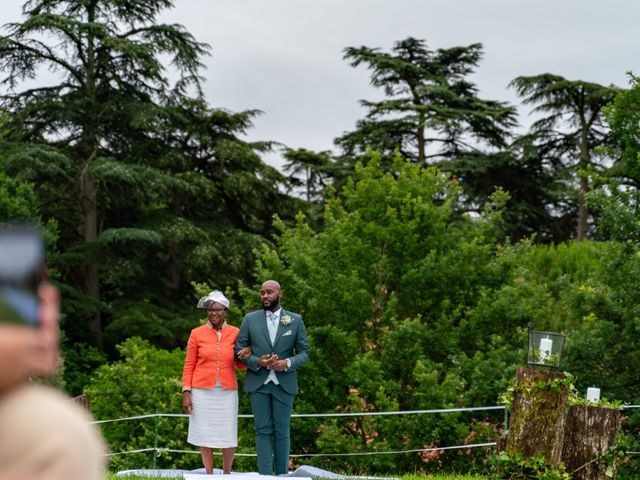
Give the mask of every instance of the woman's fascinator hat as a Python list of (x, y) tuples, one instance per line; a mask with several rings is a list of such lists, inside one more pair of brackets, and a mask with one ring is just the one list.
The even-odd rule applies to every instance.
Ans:
[(229, 300), (220, 290), (215, 290), (210, 292), (207, 296), (203, 297), (198, 301), (197, 308), (201, 308), (206, 309), (210, 308), (214, 303), (218, 303), (222, 305), (228, 309), (230, 304)]

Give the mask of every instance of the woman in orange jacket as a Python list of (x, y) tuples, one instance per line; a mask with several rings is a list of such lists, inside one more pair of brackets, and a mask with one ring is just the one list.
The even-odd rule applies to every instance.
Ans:
[[(228, 475), (231, 471), (237, 440), (238, 393), (235, 367), (247, 368), (234, 359), (234, 346), (239, 329), (226, 323), (226, 318), (228, 313), (229, 301), (220, 291), (213, 291), (206, 297), (201, 298), (196, 307), (207, 309), (208, 323), (192, 330), (188, 341), (186, 357), (182, 375), (183, 409), (189, 417), (188, 443), (199, 447), (207, 475), (213, 473), (213, 448), (222, 448), (223, 472)], [(248, 348), (240, 352), (238, 356), (243, 359), (250, 355), (252, 349)]]

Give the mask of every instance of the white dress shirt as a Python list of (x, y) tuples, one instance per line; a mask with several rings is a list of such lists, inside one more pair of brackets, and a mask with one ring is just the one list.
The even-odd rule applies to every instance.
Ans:
[[(273, 345), (275, 342), (278, 325), (280, 319), (281, 307), (277, 311), (273, 312), (266, 310), (266, 317), (267, 325), (271, 342)], [(275, 370), (270, 370), (269, 375), (266, 380), (265, 384), (272, 382), (276, 385), (279, 385), (279, 382), (277, 378)]]

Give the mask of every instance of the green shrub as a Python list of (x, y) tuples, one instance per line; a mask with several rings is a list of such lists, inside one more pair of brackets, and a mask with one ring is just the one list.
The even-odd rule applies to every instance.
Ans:
[[(183, 350), (166, 351), (151, 346), (147, 341), (133, 336), (117, 347), (123, 359), (98, 368), (84, 391), (92, 413), (97, 420), (111, 420), (126, 417), (158, 413), (182, 413), (181, 376), (184, 360)], [(149, 418), (145, 419), (104, 423), (100, 425), (112, 453), (117, 453), (111, 459), (111, 470), (118, 470), (151, 467), (155, 465), (159, 468), (196, 468), (200, 466), (200, 457), (195, 455), (187, 456), (165, 452), (155, 459), (153, 453), (127, 454), (122, 452), (155, 447), (183, 450), (193, 450), (186, 442), (188, 422), (186, 418)]]
[(524, 459), (520, 452), (513, 455), (509, 455), (505, 452), (501, 452), (491, 458), (491, 478), (498, 480), (506, 479), (515, 480), (571, 480), (571, 474), (566, 471), (563, 464), (553, 466), (546, 463), (543, 455), (535, 455)]

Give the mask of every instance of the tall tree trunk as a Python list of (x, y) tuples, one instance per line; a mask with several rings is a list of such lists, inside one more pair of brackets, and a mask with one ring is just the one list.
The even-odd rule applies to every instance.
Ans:
[(579, 190), (578, 194), (579, 200), (578, 215), (577, 224), (576, 241), (580, 242), (586, 238), (588, 227), (588, 209), (586, 203), (586, 194), (588, 190), (588, 179), (583, 175), (581, 175), (579, 185)]
[(176, 295), (180, 288), (181, 280), (181, 251), (179, 243), (172, 240), (168, 240), (166, 247), (169, 258), (166, 273), (166, 278), (164, 282), (167, 293), (167, 298), (176, 299)]
[(566, 414), (566, 407), (568, 396), (568, 387), (561, 385), (558, 389), (540, 388), (539, 384), (565, 377), (563, 373), (525, 368), (519, 368), (516, 375), (516, 385), (512, 406), (506, 450), (508, 454), (512, 455), (518, 452), (527, 457), (535, 455), (543, 455), (549, 464), (556, 465), (561, 462)]
[(565, 429), (565, 436), (562, 457), (568, 471), (573, 472), (573, 480), (606, 480), (613, 477), (607, 474), (607, 465), (595, 461), (598, 455), (605, 453), (613, 443), (618, 433), (620, 425), (620, 410), (594, 406), (576, 405), (569, 408)]
[[(168, 264), (166, 270), (166, 277), (164, 283), (166, 289), (167, 297), (171, 299), (176, 299), (181, 283), (182, 254), (180, 244), (181, 243), (168, 236), (166, 246), (168, 257)], [(177, 218), (181, 218), (183, 212), (182, 201), (182, 197), (178, 191), (174, 189), (171, 195), (172, 214)]]
[[(586, 202), (586, 195), (589, 188), (588, 179), (585, 172), (579, 172), (580, 177), (579, 182), (578, 202), (579, 200), (576, 237), (576, 241), (580, 242), (586, 238), (588, 229), (588, 218), (589, 214)], [(583, 124), (581, 130), (580, 147), (580, 154), (579, 169), (584, 171), (590, 166), (590, 156), (588, 138), (589, 126)]]
[[(83, 135), (83, 141), (81, 151), (84, 155), (85, 160), (81, 173), (81, 201), (83, 216), (83, 232), (84, 240), (89, 247), (89, 258), (84, 268), (85, 286), (85, 292), (94, 302), (94, 312), (88, 320), (88, 329), (90, 337), (95, 346), (102, 350), (103, 346), (100, 307), (100, 282), (97, 261), (91, 247), (97, 238), (98, 233), (97, 216), (97, 186), (91, 174), (90, 168), (97, 155), (99, 142), (91, 128), (84, 128)], [(95, 100), (95, 47), (93, 34), (89, 32), (87, 39), (86, 94), (89, 99)], [(95, 0), (86, 5), (88, 22), (92, 24), (95, 20), (96, 4)], [(87, 119), (87, 125), (92, 125), (93, 112), (89, 112)]]
[(417, 128), (417, 137), (418, 159), (418, 165), (425, 165), (426, 161), (426, 150), (425, 127), (425, 123), (424, 114), (420, 113), (419, 116), (419, 120)]
[(409, 82), (414, 104), (418, 117), (416, 128), (417, 154), (417, 161), (419, 165), (425, 165), (426, 159), (426, 140), (425, 135), (426, 121), (425, 114), (419, 109), (424, 105), (418, 91), (418, 86)]
[(103, 347), (101, 319), (100, 310), (98, 306), (100, 302), (100, 288), (98, 267), (90, 245), (95, 242), (97, 238), (97, 202), (96, 197), (97, 191), (97, 187), (90, 174), (89, 168), (92, 158), (90, 158), (85, 165), (81, 178), (81, 203), (83, 216), (82, 223), (82, 230), (84, 241), (89, 245), (89, 257), (84, 266), (84, 281), (85, 293), (92, 299), (95, 306), (94, 312), (90, 316), (87, 321), (88, 332), (93, 344), (100, 349)]

